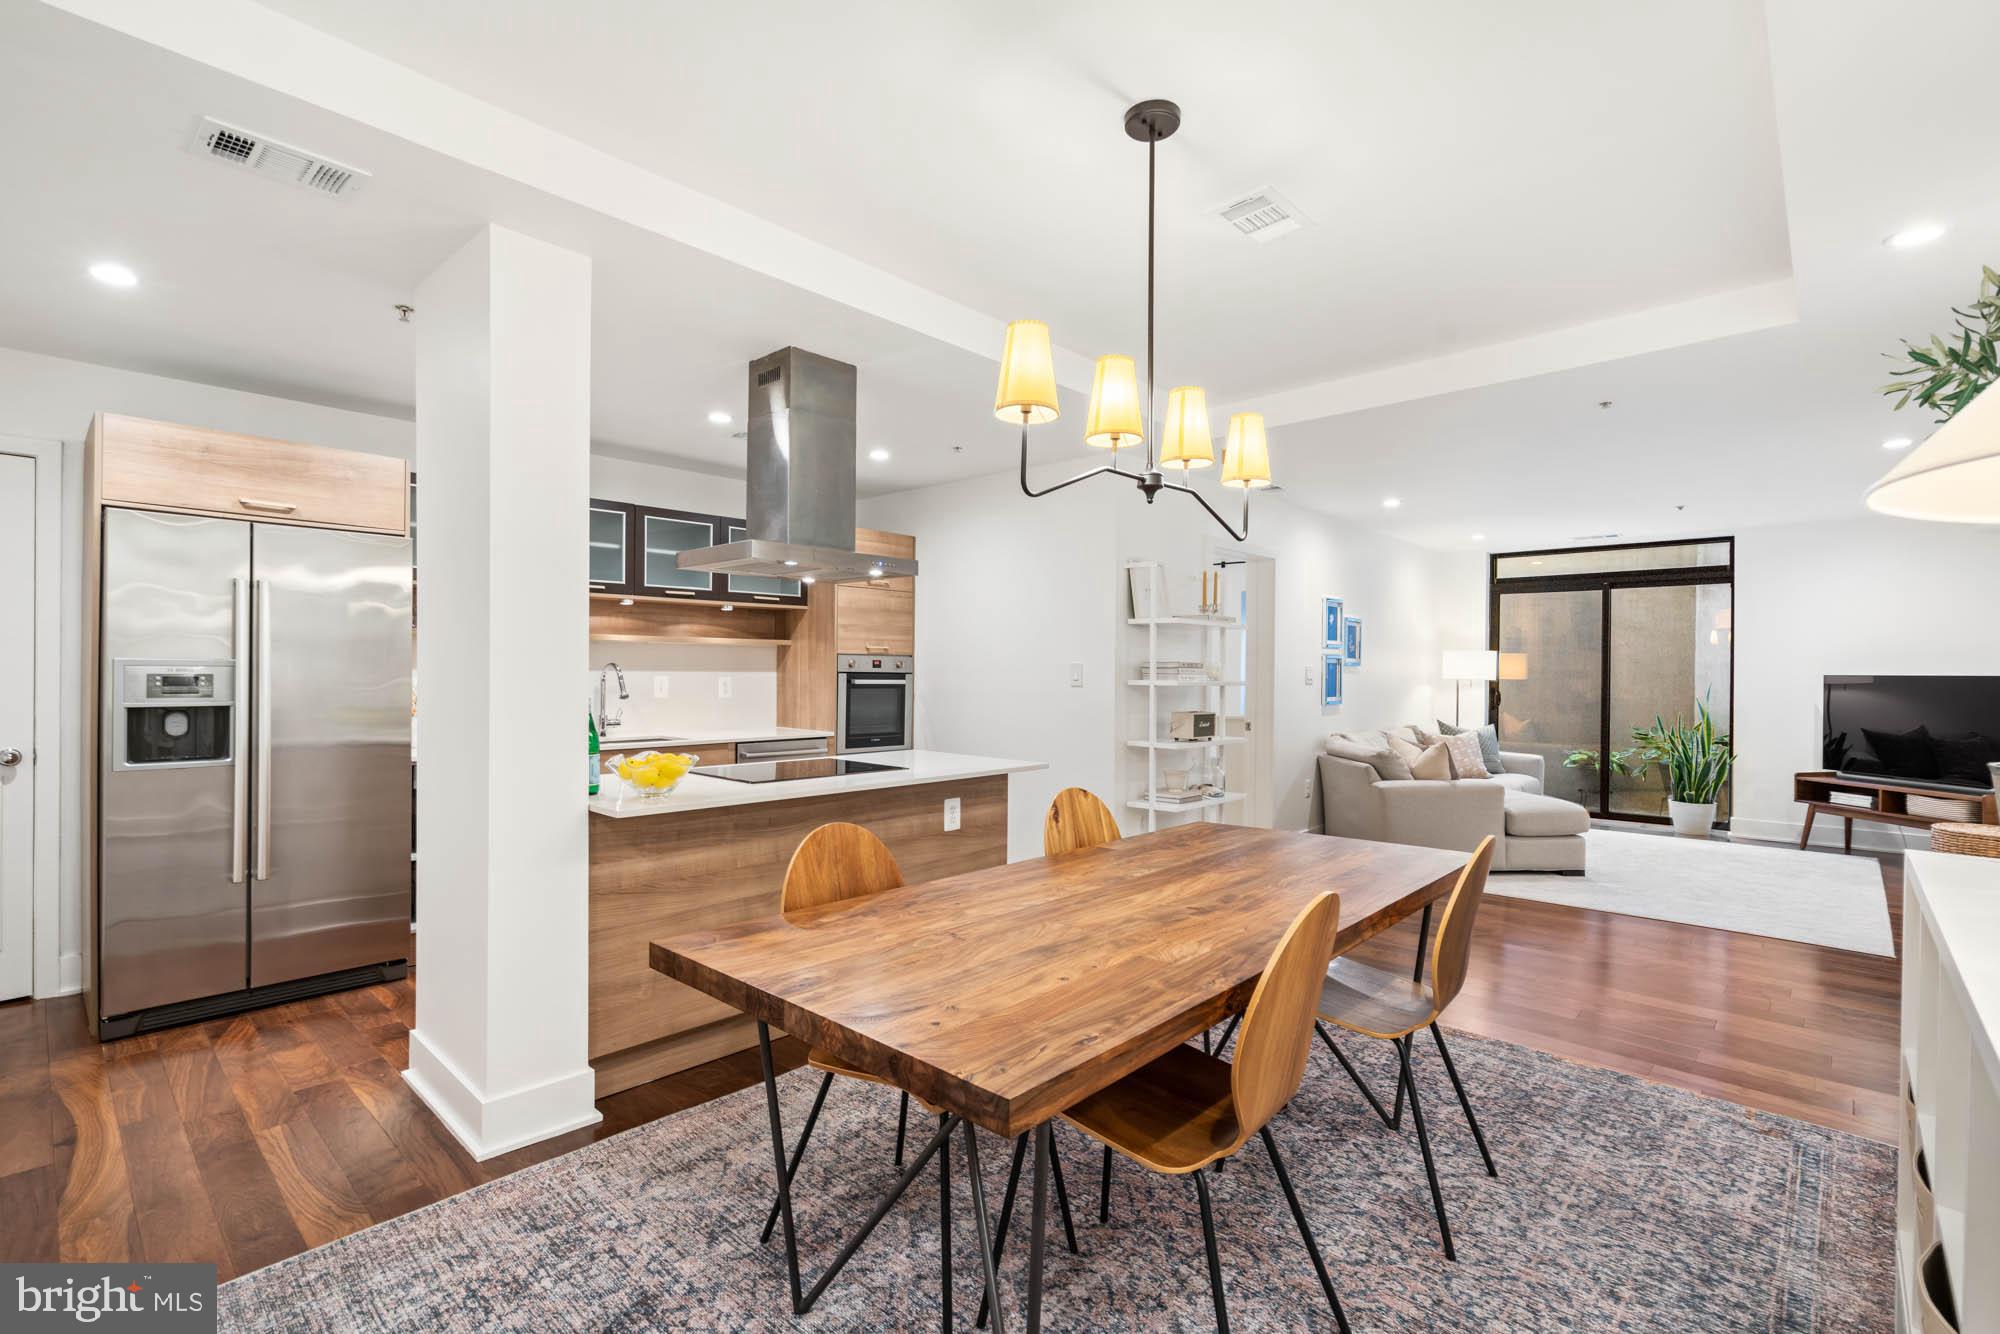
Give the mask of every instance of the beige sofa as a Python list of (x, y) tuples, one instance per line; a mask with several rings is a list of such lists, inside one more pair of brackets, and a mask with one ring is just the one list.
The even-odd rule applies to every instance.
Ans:
[(1489, 833), (1497, 838), (1493, 870), (1585, 874), (1585, 832), (1590, 820), (1583, 806), (1543, 794), (1544, 759), (1537, 755), (1502, 751), (1501, 760), (1508, 771), (1482, 780), (1383, 780), (1370, 764), (1322, 753), (1318, 762), (1324, 830), (1327, 834), (1380, 841), (1470, 851)]

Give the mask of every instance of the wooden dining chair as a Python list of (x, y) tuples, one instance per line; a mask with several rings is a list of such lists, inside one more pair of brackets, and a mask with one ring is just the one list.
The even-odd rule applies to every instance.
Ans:
[[(818, 826), (803, 839), (790, 860), (781, 890), (780, 912), (784, 915), (873, 895), (905, 884), (898, 863), (888, 847), (869, 830), (851, 823), (837, 822)], [(824, 1075), (787, 1167), (787, 1184), (796, 1172), (836, 1074), (878, 1084), (890, 1085), (888, 1079), (858, 1068), (821, 1048), (809, 1049), (806, 1064)], [(894, 1161), (901, 1166), (906, 1142), (909, 1093), (901, 1094)], [(778, 1218), (779, 1203), (775, 1198), (759, 1239), (768, 1243)]]
[(1268, 1123), (1294, 1095), (1303, 1078), (1320, 989), (1336, 935), (1339, 899), (1329, 892), (1314, 898), (1286, 929), (1272, 953), (1245, 1011), (1233, 1064), (1183, 1044), (1065, 1111), (1064, 1118), (1093, 1138), (1153, 1172), (1192, 1178), (1202, 1222), (1211, 1290), (1218, 1330), (1228, 1331), (1227, 1307), (1210, 1195), (1203, 1168), (1231, 1156), (1254, 1136), (1260, 1136), (1341, 1332), (1349, 1329), (1333, 1284)]
[[(866, 897), (903, 886), (904, 882), (898, 863), (886, 845), (870, 831), (853, 823), (833, 822), (812, 830), (795, 850), (782, 885), (780, 911), (785, 915)], [(896, 1088), (889, 1078), (855, 1065), (822, 1048), (810, 1048), (806, 1064), (824, 1075), (785, 1170), (786, 1186), (792, 1183), (836, 1075)], [(945, 1247), (943, 1301), (946, 1328), (950, 1328), (951, 1310), (950, 1220), (951, 1212), (950, 1151), (948, 1146), (939, 1154), (941, 1195), (941, 1244)], [(894, 1162), (900, 1167), (904, 1156), (910, 1093), (901, 1091)], [(781, 1201), (774, 1199), (759, 1240), (768, 1244), (778, 1219)], [(1058, 1175), (1059, 1197), (1072, 1251), (1077, 1249), (1065, 1195)], [(927, 1110), (942, 1117), (942, 1109), (926, 1104)], [(990, 1292), (982, 1300), (982, 1313), (991, 1299)], [(1017, 1147), (1016, 1171), (1021, 1158)]]
[(1119, 840), (1122, 834), (1115, 817), (1103, 801), (1087, 789), (1070, 787), (1058, 793), (1049, 805), (1044, 824), (1044, 854), (1051, 857)]
[[(1408, 1096), (1446, 1258), (1455, 1260), (1455, 1252), (1426, 1125), (1411, 1070), (1414, 1032), (1428, 1027), (1482, 1157), (1488, 1175), (1498, 1177), (1495, 1164), (1437, 1021), (1463, 987), (1468, 971), (1473, 930), (1491, 866), (1495, 841), (1490, 835), (1483, 839), (1460, 875), (1447, 901), (1430, 950), (1428, 981), (1377, 968), (1345, 957), (1335, 960), (1327, 971), (1320, 998), (1318, 1034), (1377, 1114), (1391, 1128), (1400, 1128), (1403, 1099)], [(1323, 1025), (1328, 1021), (1357, 1034), (1392, 1042), (1398, 1052), (1399, 1070), (1394, 1113), (1386, 1110)]]

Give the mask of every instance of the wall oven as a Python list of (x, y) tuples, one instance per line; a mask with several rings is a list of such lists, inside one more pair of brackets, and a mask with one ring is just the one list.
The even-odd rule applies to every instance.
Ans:
[(911, 656), (842, 655), (837, 658), (837, 750), (841, 753), (910, 749), (913, 744), (914, 674)]

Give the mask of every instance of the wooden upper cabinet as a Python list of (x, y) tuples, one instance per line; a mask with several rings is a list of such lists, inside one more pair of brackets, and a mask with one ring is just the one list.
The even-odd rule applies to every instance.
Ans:
[(401, 534), (408, 532), (409, 470), (403, 459), (101, 413), (92, 424), (98, 498), (108, 505), (189, 512), (275, 522)]
[(843, 583), (835, 586), (835, 651), (839, 654), (914, 654), (914, 593), (870, 583)]

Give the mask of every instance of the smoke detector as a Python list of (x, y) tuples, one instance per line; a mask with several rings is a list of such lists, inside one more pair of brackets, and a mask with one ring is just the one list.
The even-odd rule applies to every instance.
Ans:
[(308, 150), (208, 117), (198, 118), (187, 149), (197, 156), (223, 162), (323, 195), (342, 197), (354, 193), (371, 174)]
[(1307, 221), (1295, 206), (1273, 189), (1265, 189), (1235, 202), (1220, 210), (1219, 216), (1240, 234), (1259, 241), (1269, 241), (1300, 229)]

